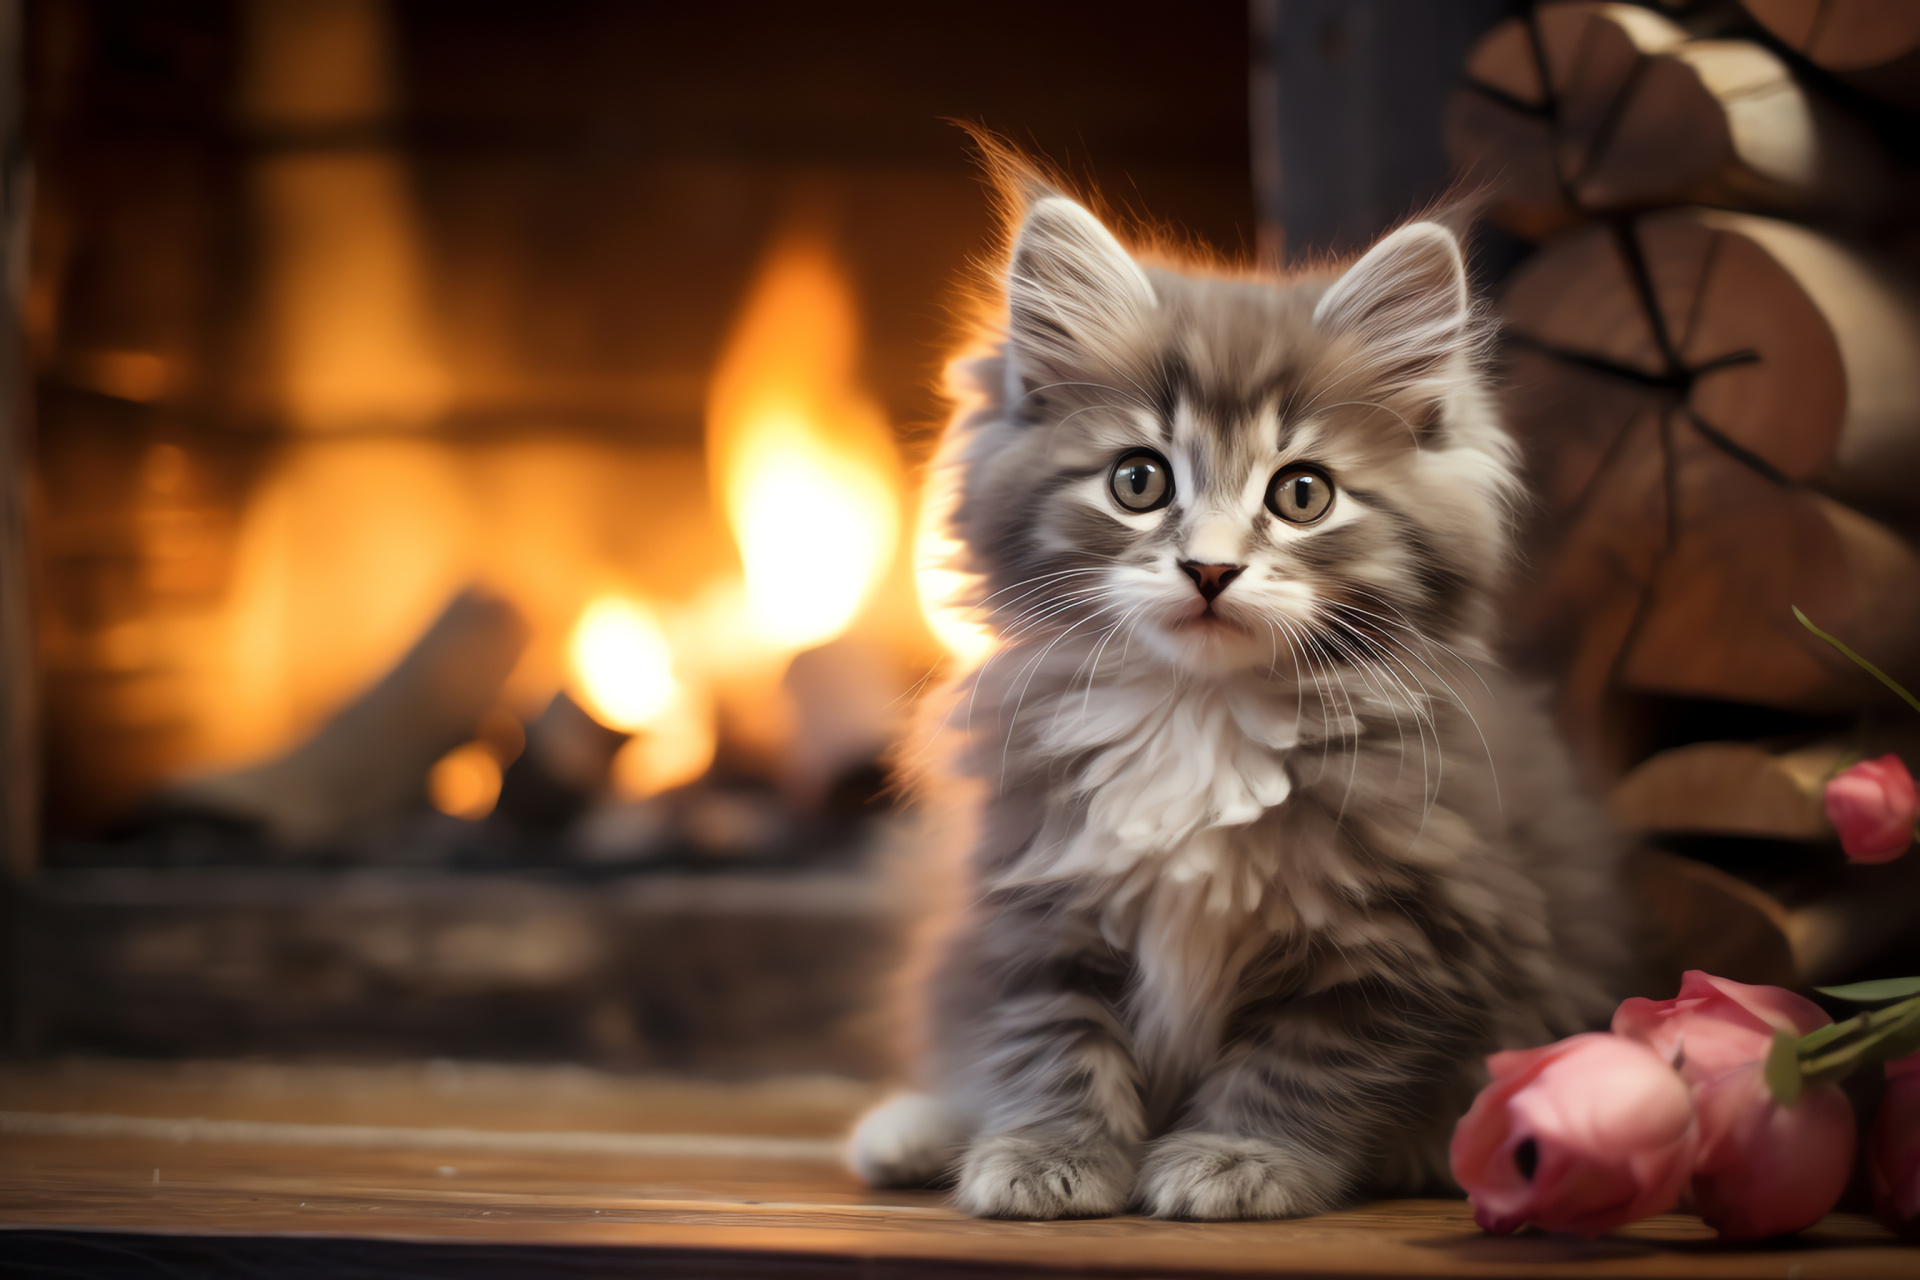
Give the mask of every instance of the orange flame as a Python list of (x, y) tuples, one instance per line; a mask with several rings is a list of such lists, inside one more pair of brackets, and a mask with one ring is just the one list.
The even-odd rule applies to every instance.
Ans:
[(608, 727), (631, 733), (647, 727), (667, 709), (679, 692), (668, 642), (651, 613), (633, 599), (608, 594), (592, 601), (582, 613), (571, 638), (570, 655), (576, 688), (587, 711)]
[(884, 413), (857, 384), (858, 318), (844, 271), (824, 244), (798, 237), (779, 246), (761, 270), (716, 370), (708, 400), (708, 447), (713, 476), (743, 559), (750, 623), (766, 645), (789, 653), (823, 643), (845, 632), (894, 558), (901, 517), (898, 459)]
[(570, 646), (573, 687), (583, 706), (604, 725), (637, 735), (616, 756), (612, 770), (615, 789), (626, 798), (640, 798), (694, 780), (706, 771), (716, 751), (712, 706), (702, 692), (677, 675), (678, 664), (666, 634), (651, 610), (637, 600), (611, 593), (594, 599), (583, 611), (575, 627)]

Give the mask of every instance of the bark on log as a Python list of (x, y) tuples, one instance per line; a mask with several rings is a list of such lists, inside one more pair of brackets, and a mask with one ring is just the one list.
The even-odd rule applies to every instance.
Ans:
[(1905, 107), (1920, 106), (1920, 5), (1908, 0), (1743, 0), (1747, 10), (1777, 38), (1816, 64), (1865, 91)]
[(1864, 128), (1799, 84), (1778, 55), (1742, 40), (1689, 40), (1681, 28), (1660, 15), (1623, 3), (1549, 5), (1499, 25), (1477, 44), (1465, 64), (1466, 82), (1450, 102), (1444, 133), (1456, 168), (1495, 193), (1495, 215), (1521, 235), (1539, 236), (1589, 213), (1693, 202), (1864, 221), (1881, 209), (1888, 189), (1887, 163)]
[(372, 688), (333, 717), (314, 736), (281, 757), (241, 771), (181, 783), (160, 797), (161, 812), (209, 812), (259, 823), (280, 844), (291, 849), (327, 844), (368, 822), (424, 802), (427, 772), (440, 756), (473, 736), (528, 642), (528, 625), (508, 601), (473, 589), (456, 598), (399, 663)]
[[(1859, 257), (1805, 229), (1736, 213), (1685, 208), (1646, 215), (1627, 225), (1579, 227), (1542, 249), (1517, 274), (1502, 307), (1513, 356), (1508, 416), (1525, 445), (1544, 508), (1530, 544), (1538, 577), (1522, 639), (1565, 675), (1563, 718), (1578, 742), (1597, 744), (1611, 687), (1805, 710), (1841, 710), (1878, 698), (1880, 689), (1801, 630), (1789, 612), (1796, 605), (1904, 678), (1920, 673), (1920, 557), (1902, 535), (1858, 509), (1912, 525), (1920, 463), (1920, 306)], [(1595, 762), (1613, 771), (1633, 762), (1599, 753)]]

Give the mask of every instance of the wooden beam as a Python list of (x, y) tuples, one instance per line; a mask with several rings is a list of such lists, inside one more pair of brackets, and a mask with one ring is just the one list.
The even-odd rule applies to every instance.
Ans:
[(17, 0), (0, 0), (0, 861), (7, 876), (18, 881), (31, 875), (37, 860), (39, 775), (34, 706), (37, 676), (28, 587), (27, 518), (30, 419), (25, 385), (23, 339), (18, 303), (27, 284), (16, 276), (25, 268), (30, 192), (19, 87), (21, 83), (21, 7)]

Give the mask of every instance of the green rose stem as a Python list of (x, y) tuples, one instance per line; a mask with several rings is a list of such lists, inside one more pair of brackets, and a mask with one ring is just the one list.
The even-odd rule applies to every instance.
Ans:
[[(1880, 1006), (1798, 1038), (1778, 1031), (1765, 1066), (1765, 1080), (1774, 1098), (1781, 1106), (1792, 1106), (1806, 1082), (1839, 1081), (1863, 1064), (1895, 1060), (1920, 1050), (1920, 976), (1870, 981), (1818, 990), (1824, 994), (1856, 1004)], [(1817, 626), (1796, 605), (1790, 608), (1801, 625), (1885, 685), (1918, 712), (1920, 698), (1839, 639)]]
[(1818, 627), (1796, 606), (1790, 606), (1795, 617), (1807, 630), (1833, 647), (1843, 655), (1873, 676), (1899, 696), (1916, 711), (1920, 711), (1920, 700), (1898, 682), (1836, 637)]
[(1833, 988), (1817, 988), (1824, 994), (1857, 1003), (1876, 1003), (1882, 1006), (1824, 1027), (1797, 1039), (1786, 1032), (1778, 1032), (1765, 1067), (1765, 1080), (1777, 1104), (1792, 1107), (1805, 1083), (1838, 1082), (1866, 1063), (1896, 1060), (1920, 1049), (1920, 993), (1920, 977), (1874, 981)]

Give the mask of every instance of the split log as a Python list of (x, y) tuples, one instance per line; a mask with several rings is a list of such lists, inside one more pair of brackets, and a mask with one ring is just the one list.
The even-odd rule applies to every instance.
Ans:
[(279, 758), (240, 771), (178, 783), (159, 798), (155, 814), (208, 813), (259, 824), (279, 845), (294, 849), (325, 845), (371, 822), (424, 804), (427, 775), (433, 763), (453, 747), (472, 739), (530, 638), (528, 623), (509, 601), (476, 589), (461, 592), (389, 673), (325, 724), (314, 736)]
[(1642, 992), (1661, 998), (1672, 994), (1684, 970), (1699, 969), (1738, 981), (1792, 987), (1860, 978), (1863, 963), (1912, 936), (1920, 893), (1920, 860), (1910, 857), (1882, 866), (1848, 868), (1849, 883), (1819, 900), (1789, 909), (1767, 892), (1718, 868), (1659, 850), (1641, 849), (1627, 863), (1626, 872), (1640, 925), (1639, 952), (1644, 962)]
[[(1903, 677), (1920, 676), (1920, 553), (1874, 515), (1913, 524), (1920, 471), (1920, 305), (1863, 259), (1807, 229), (1736, 213), (1686, 208), (1645, 215), (1627, 225), (1579, 227), (1546, 246), (1518, 271), (1502, 307), (1514, 353), (1508, 417), (1524, 443), (1544, 510), (1530, 540), (1539, 580), (1523, 622), (1523, 641), (1564, 675), (1563, 721), (1578, 742), (1598, 743), (1609, 688), (1720, 699), (1798, 710), (1843, 710), (1880, 697), (1879, 688), (1800, 629), (1789, 611), (1794, 604)], [(1630, 761), (1595, 759), (1614, 771)]]
[(1779, 753), (1753, 743), (1705, 742), (1662, 751), (1634, 768), (1614, 787), (1608, 802), (1614, 817), (1628, 830), (1646, 833), (1690, 833), (1745, 836), (1802, 841), (1828, 840), (1834, 834), (1825, 816), (1822, 799), (1824, 783), (1848, 752), (1840, 743), (1819, 743)]
[[(1920, 924), (1920, 857), (1912, 854), (1883, 865), (1846, 867), (1844, 884), (1837, 891), (1791, 910), (1785, 928), (1802, 981), (1810, 984), (1852, 980), (1889, 972), (1871, 964), (1875, 958), (1913, 939)], [(1903, 966), (1891, 972), (1910, 972)]]
[(1793, 919), (1783, 906), (1760, 889), (1711, 866), (1657, 850), (1642, 849), (1627, 863), (1627, 874), (1642, 929), (1640, 953), (1646, 964), (1642, 992), (1660, 999), (1672, 995), (1684, 970), (1699, 969), (1737, 981), (1793, 987), (1801, 983), (1790, 935)]
[(1777, 38), (1816, 64), (1861, 89), (1902, 106), (1920, 107), (1920, 5), (1908, 0), (1743, 0), (1746, 9)]
[(1582, 3), (1546, 6), (1498, 25), (1475, 46), (1465, 65), (1466, 83), (1451, 100), (1444, 129), (1455, 168), (1495, 193), (1495, 216), (1522, 235), (1539, 236), (1578, 219), (1582, 214), (1694, 202), (1858, 221), (1870, 218), (1886, 200), (1888, 164), (1864, 128), (1799, 84), (1779, 56), (1747, 40), (1689, 40), (1685, 31), (1661, 15), (1628, 4)]

